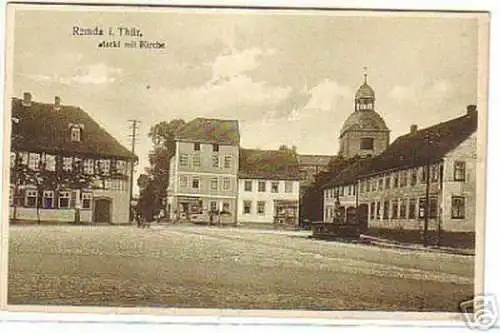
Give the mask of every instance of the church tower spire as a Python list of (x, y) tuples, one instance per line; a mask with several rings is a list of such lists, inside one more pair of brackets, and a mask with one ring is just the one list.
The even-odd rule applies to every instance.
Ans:
[(373, 89), (368, 85), (367, 80), (367, 68), (365, 65), (363, 74), (364, 80), (363, 78), (363, 83), (359, 88), (355, 96), (355, 111), (374, 110), (375, 94)]

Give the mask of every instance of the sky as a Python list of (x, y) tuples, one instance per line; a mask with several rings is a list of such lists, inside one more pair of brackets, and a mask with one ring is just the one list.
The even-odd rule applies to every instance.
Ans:
[[(241, 145), (247, 148), (275, 149), (282, 144), (295, 145), (300, 154), (336, 154), (339, 148), (338, 135), (343, 123), (354, 109), (354, 94), (363, 81), (363, 71), (367, 67), (368, 81), (376, 93), (375, 109), (384, 119), (391, 132), (391, 141), (408, 132), (412, 124), (424, 127), (465, 114), (466, 105), (477, 103), (478, 19), (451, 14), (420, 17), (394, 13), (390, 16), (368, 16), (361, 12), (351, 15), (339, 15), (334, 12), (290, 11), (286, 12), (246, 10), (174, 9), (147, 11), (108, 11), (100, 6), (99, 11), (67, 9), (63, 10), (16, 10), (13, 34), (13, 95), (21, 97), (23, 92), (30, 91), (35, 101), (52, 103), (55, 95), (60, 96), (63, 104), (80, 106), (126, 147), (130, 147), (128, 119), (140, 120), (136, 149), (139, 160), (137, 176), (148, 164), (147, 153), (153, 146), (147, 134), (151, 126), (158, 122), (181, 118), (188, 121), (196, 117), (235, 119), (240, 121)], [(143, 37), (73, 36), (73, 26), (103, 28), (105, 33), (111, 27), (135, 27), (142, 31)], [(101, 40), (134, 40), (165, 41), (165, 49), (144, 49), (134, 48), (104, 49), (96, 47)]]

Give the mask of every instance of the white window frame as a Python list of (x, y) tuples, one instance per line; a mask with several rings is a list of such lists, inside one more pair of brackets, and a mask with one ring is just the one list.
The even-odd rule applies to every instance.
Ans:
[(179, 176), (179, 184), (181, 188), (187, 188), (188, 182), (188, 177), (183, 175)]
[(271, 193), (279, 193), (279, 181), (272, 181), (271, 184)]
[(55, 171), (56, 169), (56, 156), (54, 155), (49, 154), (45, 154), (45, 158), (44, 156), (45, 162), (45, 169), (48, 171)]
[(226, 178), (223, 179), (223, 190), (227, 191), (231, 190), (231, 179), (226, 177)]
[(126, 174), (126, 162), (122, 160), (116, 160), (116, 167), (117, 173), (122, 174)]
[(184, 167), (188, 167), (189, 165), (189, 159), (188, 154), (184, 153), (180, 153), (179, 156), (179, 166)]
[[(257, 204), (257, 214), (260, 215), (265, 215), (266, 209), (266, 201), (258, 201)], [(261, 207), (262, 209), (262, 210), (260, 209)]]
[(224, 168), (226, 169), (230, 169), (232, 166), (232, 156), (230, 155), (225, 155), (224, 158)]
[[(452, 196), (451, 199), (451, 218), (454, 219), (465, 219), (466, 215), (466, 198), (463, 196)], [(455, 202), (457, 201), (461, 201), (461, 212), (459, 208), (458, 213), (459, 214), (455, 214), (455, 208), (456, 210)]]
[(218, 189), (218, 178), (211, 178), (210, 181), (210, 189), (214, 191), (217, 191)]
[(63, 157), (62, 161), (63, 163), (63, 171), (70, 172), (72, 171), (73, 167), (73, 158), (71, 157)]
[[(25, 190), (25, 207), (31, 208), (35, 208), (37, 203), (38, 197), (38, 191), (35, 189), (29, 188)], [(29, 206), (28, 201), (30, 198), (34, 198), (34, 205), (30, 205)]]
[(81, 140), (82, 129), (78, 126), (75, 126), (75, 125), (70, 128), (70, 140), (73, 142), (80, 142)]
[(218, 168), (220, 167), (219, 154), (217, 153), (213, 153), (212, 156), (212, 167), (214, 168)]
[[(244, 200), (243, 203), (243, 213), (244, 215), (248, 215), (251, 214), (252, 208), (252, 201), (250, 200)], [(248, 211), (245, 209), (248, 208)]]
[[(91, 192), (82, 192), (82, 196), (81, 205), (82, 209), (87, 210), (88, 210), (92, 209), (93, 193)], [(87, 207), (85, 207), (85, 204), (84, 204), (87, 199), (89, 203), (89, 206)]]
[(192, 161), (193, 167), (197, 168), (201, 167), (201, 157), (200, 153), (197, 152), (192, 155)]
[[(71, 192), (69, 191), (59, 191), (58, 200), (58, 208), (61, 209), (69, 209), (71, 205)], [(67, 199), (67, 205), (62, 205), (61, 203), (61, 199)]]
[[(252, 192), (253, 188), (253, 184), (252, 180), (244, 180), (244, 191), (247, 192)], [(247, 186), (248, 185), (250, 186)]]
[(109, 175), (111, 171), (111, 160), (107, 159), (103, 159), (99, 161), (99, 168), (101, 173), (105, 175)]
[[(453, 168), (453, 180), (455, 181), (464, 182), (466, 181), (467, 171), (467, 164), (465, 161), (461, 160), (456, 160), (458, 161), (454, 161)], [(464, 173), (460, 175), (459, 173), (460, 171)], [(462, 177), (457, 177), (460, 176)]]
[(85, 159), (83, 163), (84, 163), (83, 167), (84, 171), (85, 174), (89, 175), (93, 175), (95, 171), (94, 162), (94, 160), (92, 159)]
[(37, 153), (29, 153), (29, 163), (28, 165), (29, 169), (34, 170), (39, 170), (41, 161), (41, 154)]
[[(193, 177), (191, 181), (191, 188), (194, 190), (199, 190), (201, 186), (200, 182), (200, 178), (198, 177)], [(197, 187), (194, 186), (194, 182), (197, 181)]]
[[(54, 200), (55, 198), (54, 191), (50, 190), (44, 190), (42, 196), (42, 207), (46, 209), (50, 209), (54, 208)], [(46, 207), (45, 202), (46, 197), (51, 199), (51, 203), (50, 207)]]
[(293, 188), (294, 186), (293, 181), (285, 181), (285, 193), (293, 193)]
[[(267, 189), (267, 183), (264, 179), (264, 181), (260, 180), (259, 182), (258, 180), (258, 184), (257, 188), (258, 192), (263, 193), (265, 193)], [(261, 186), (263, 183), (263, 190), (261, 190)]]

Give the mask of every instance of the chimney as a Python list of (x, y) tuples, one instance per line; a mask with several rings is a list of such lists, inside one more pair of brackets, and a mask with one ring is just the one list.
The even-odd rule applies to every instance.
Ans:
[(31, 93), (27, 92), (25, 92), (23, 97), (23, 101), (22, 102), (23, 106), (31, 106), (32, 98), (32, 97)]
[(468, 105), (467, 108), (467, 114), (470, 115), (475, 112), (477, 111), (477, 105)]
[(60, 108), (61, 98), (59, 96), (55, 96), (54, 101), (54, 109), (56, 110), (60, 110)]
[(410, 128), (410, 134), (415, 134), (417, 132), (418, 126), (416, 124), (412, 124)]

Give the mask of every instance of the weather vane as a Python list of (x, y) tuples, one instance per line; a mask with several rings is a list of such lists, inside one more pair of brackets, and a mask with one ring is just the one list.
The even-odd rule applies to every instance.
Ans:
[(363, 67), (364, 73), (364, 82), (366, 85), (367, 81), (367, 66), (365, 66)]

